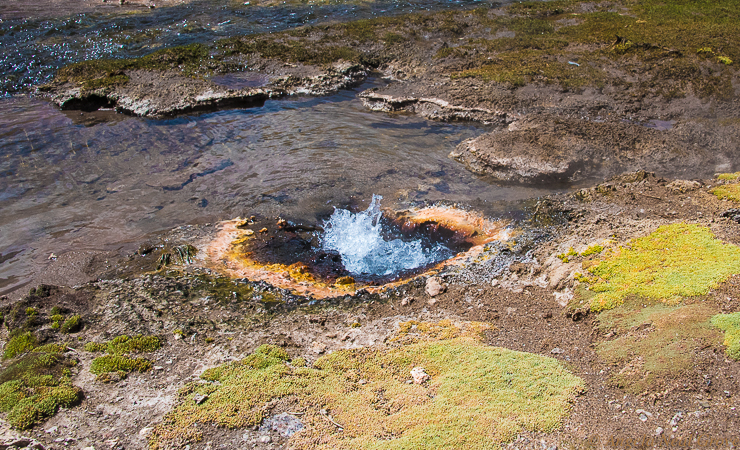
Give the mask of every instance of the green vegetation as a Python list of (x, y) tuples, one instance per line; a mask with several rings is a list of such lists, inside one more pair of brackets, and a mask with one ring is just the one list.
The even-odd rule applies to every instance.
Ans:
[(82, 319), (80, 315), (73, 315), (68, 319), (61, 325), (60, 330), (63, 333), (72, 333), (76, 332), (80, 330), (82, 326)]
[(580, 254), (584, 257), (599, 254), (604, 251), (604, 247), (602, 245), (596, 244), (591, 246), (590, 246)]
[(22, 430), (27, 429), (55, 414), (60, 407), (72, 407), (82, 399), (82, 391), (69, 381), (69, 367), (75, 366), (75, 361), (65, 357), (63, 353), (67, 345), (49, 344), (35, 349), (13, 361), (0, 374), (0, 412), (8, 412), (7, 421), (15, 428)]
[[(344, 449), (417, 448), (487, 448), (512, 439), (522, 430), (551, 431), (559, 426), (574, 397), (584, 386), (583, 381), (571, 374), (555, 359), (485, 345), (472, 333), (455, 332), (452, 325), (427, 327), (441, 337), (421, 336), (425, 324), (408, 325), (393, 348), (347, 350), (335, 352), (317, 360), (313, 367), (303, 367), (305, 359), (289, 365), (286, 351), (266, 344), (244, 359), (207, 370), (201, 377), (211, 383), (192, 383), (181, 391), (182, 401), (155, 429), (150, 440), (150, 448), (164, 448), (176, 441), (180, 445), (202, 439), (202, 427), (214, 425), (235, 428), (259, 424), (264, 419), (266, 402), (280, 398), (295, 402), (303, 413), (301, 417), (306, 429), (292, 437), (290, 444), (295, 447)], [(422, 367), (431, 378), (423, 384), (407, 384), (413, 367)], [(207, 395), (207, 400), (197, 405), (193, 398), (196, 394)]]
[(37, 341), (36, 337), (33, 333), (16, 331), (15, 333), (11, 333), (11, 336), (5, 347), (3, 355), (3, 359), (9, 359), (31, 350), (37, 345)]
[(740, 172), (737, 172), (733, 173), (722, 173), (717, 175), (717, 179), (723, 181), (737, 181), (740, 177)]
[(740, 202), (740, 183), (732, 183), (718, 186), (712, 189), (711, 193), (721, 200), (730, 200), (736, 202)]
[(614, 309), (601, 312), (598, 316), (598, 328), (617, 334), (617, 338), (599, 342), (596, 348), (599, 355), (609, 363), (614, 364), (616, 368), (611, 377), (611, 381), (616, 385), (632, 393), (637, 394), (665, 384), (671, 379), (690, 372), (695, 367), (694, 354), (697, 350), (720, 342), (719, 333), (710, 325), (710, 319), (716, 311), (708, 306), (699, 304), (672, 306), (656, 301), (632, 299)]
[(159, 258), (157, 266), (157, 270), (162, 269), (172, 264), (188, 264), (192, 263), (193, 259), (196, 255), (198, 251), (195, 247), (189, 244), (184, 244), (173, 248), (172, 250), (164, 252)]
[(152, 363), (146, 358), (131, 358), (126, 354), (153, 352), (161, 347), (161, 340), (156, 336), (146, 336), (140, 335), (132, 337), (121, 335), (107, 342), (102, 343), (90, 342), (84, 345), (87, 352), (105, 352), (109, 354), (93, 359), (90, 371), (98, 376), (98, 381), (111, 381), (110, 373), (116, 373), (119, 379), (123, 379), (131, 371), (145, 372), (152, 368)]
[(596, 249), (601, 255), (583, 266), (589, 271), (586, 275), (576, 274), (577, 278), (588, 290), (581, 290), (576, 302), (586, 303), (592, 311), (600, 312), (596, 318), (597, 327), (604, 337), (597, 342), (596, 349), (600, 357), (615, 367), (609, 380), (616, 385), (634, 394), (660, 389), (682, 376), (691, 376), (696, 366), (695, 355), (700, 349), (719, 344), (722, 337), (717, 327), (727, 332), (725, 343), (731, 356), (739, 336), (736, 326), (740, 315), (717, 315), (717, 308), (705, 302), (696, 302), (695, 297), (703, 295), (734, 274), (740, 273), (740, 248), (720, 241), (706, 227), (682, 223), (660, 226), (655, 232), (614, 249)]
[(594, 255), (600, 254), (604, 249), (603, 245), (595, 244), (590, 246), (580, 253), (576, 252), (572, 246), (567, 252), (556, 255), (562, 262), (566, 263), (570, 262), (571, 258), (576, 257), (588, 257)]
[(64, 320), (64, 317), (60, 314), (50, 315), (50, 319), (52, 323), (51, 326), (52, 329), (59, 329)]
[[(584, 13), (578, 11), (578, 1), (565, 0), (548, 2), (526, 2), (510, 5), (507, 10), (516, 16), (484, 19), (494, 30), (515, 32), (515, 37), (472, 40), (457, 47), (443, 49), (439, 57), (455, 54), (460, 56), (473, 55), (481, 62), (479, 66), (456, 74), (463, 77), (477, 77), (518, 86), (531, 82), (556, 83), (569, 88), (588, 86), (601, 87), (607, 82), (625, 84), (621, 75), (610, 75), (608, 68), (616, 72), (640, 71), (646, 78), (638, 87), (666, 96), (682, 96), (692, 91), (702, 96), (715, 96), (726, 100), (734, 96), (730, 72), (715, 64), (729, 65), (740, 56), (740, 44), (734, 37), (740, 33), (740, 5), (732, 0), (712, 2), (663, 2), (659, 0), (636, 2), (617, 2), (610, 10)], [(722, 55), (711, 51), (722, 48)]]
[[(409, 14), (401, 16), (357, 20), (352, 22), (296, 28), (284, 32), (222, 39), (210, 45), (195, 44), (162, 50), (138, 59), (88, 61), (68, 66), (58, 71), (56, 81), (76, 83), (87, 91), (127, 83), (127, 70), (177, 70), (187, 76), (196, 77), (241, 66), (242, 56), (257, 55), (287, 62), (321, 65), (343, 60), (374, 67), (392, 58), (393, 49), (431, 34), (443, 38), (445, 43), (436, 56), (440, 58), (465, 58), (469, 69), (451, 73), (452, 77), (476, 77), (513, 86), (521, 86), (529, 82), (555, 83), (567, 88), (601, 87), (609, 83), (669, 97), (680, 97), (692, 93), (702, 96), (729, 99), (735, 97), (731, 79), (736, 74), (733, 62), (740, 57), (740, 6), (735, 0), (708, 2), (617, 1), (595, 12), (583, 12), (576, 0), (514, 3), (508, 6), (509, 15), (490, 15), (487, 8), (465, 11)], [(627, 81), (625, 74), (641, 72), (641, 81)], [(472, 27), (474, 38), (462, 39)]]
[(156, 336), (147, 336), (139, 335), (132, 337), (125, 335), (121, 335), (107, 342), (102, 343), (90, 342), (85, 345), (85, 350), (91, 352), (106, 352), (115, 355), (121, 355), (126, 353), (143, 352), (153, 352), (161, 347), (161, 340)]
[(101, 375), (113, 372), (117, 372), (124, 377), (126, 373), (133, 371), (144, 372), (152, 368), (152, 362), (144, 358), (132, 358), (121, 355), (104, 355), (104, 356), (93, 359), (90, 369), (91, 372), (97, 375)]
[(711, 318), (711, 324), (725, 332), (724, 345), (727, 346), (727, 354), (732, 358), (740, 361), (740, 312), (736, 312), (731, 314), (719, 314)]
[(632, 240), (628, 245), (606, 253), (601, 260), (590, 266), (588, 270), (592, 276), (583, 278), (588, 279), (589, 289), (596, 294), (590, 299), (590, 310), (597, 311), (611, 309), (621, 304), (628, 297), (652, 299), (675, 305), (684, 297), (703, 295), (719, 283), (725, 281), (730, 275), (740, 273), (740, 251), (738, 247), (720, 242), (706, 227), (681, 223), (662, 226), (648, 236)]
[(176, 69), (182, 71), (185, 76), (196, 76), (208, 73), (210, 64), (208, 47), (202, 44), (192, 44), (185, 46), (177, 47), (161, 50), (141, 58), (131, 59), (106, 59), (86, 61), (69, 65), (57, 71), (55, 79), (60, 82), (68, 82), (79, 84), (83, 89), (90, 90), (109, 87), (127, 82), (129, 78), (123, 71), (128, 70), (137, 70), (141, 69), (156, 70)]
[(562, 262), (567, 263), (570, 261), (570, 257), (577, 256), (578, 256), (578, 252), (577, 252), (572, 248), (574, 247), (570, 247), (568, 251), (568, 252), (556, 255)]

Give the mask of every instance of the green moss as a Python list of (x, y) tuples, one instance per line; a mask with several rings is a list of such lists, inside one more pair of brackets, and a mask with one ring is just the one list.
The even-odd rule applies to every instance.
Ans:
[(595, 244), (597, 245), (590, 246), (585, 250), (581, 253), (581, 256), (585, 256), (583, 257), (599, 254), (605, 249), (602, 245)]
[[(273, 347), (263, 347), (243, 360), (216, 367), (205, 372), (203, 378), (217, 383), (194, 383), (181, 392), (186, 398), (154, 429), (149, 446), (155, 449), (200, 440), (204, 428), (213, 425), (232, 428), (258, 425), (264, 417), (266, 403), (274, 399), (288, 398), (298, 403), (305, 412), (301, 419), (306, 427), (304, 432), (295, 434), (288, 444), (292, 446), (333, 449), (430, 448), (490, 448), (512, 439), (522, 430), (551, 431), (559, 426), (574, 397), (584, 386), (583, 381), (572, 375), (555, 359), (488, 346), (468, 335), (449, 339), (425, 339), (382, 350), (366, 349), (337, 351), (316, 361), (313, 368), (287, 364), (285, 354)], [(423, 367), (432, 379), (421, 385), (406, 383), (413, 367)], [(208, 394), (208, 401), (197, 405), (192, 398), (196, 394)], [(320, 413), (321, 408), (327, 410), (332, 420), (343, 427), (339, 430)]]
[(120, 378), (124, 378), (126, 374), (132, 371), (144, 372), (152, 368), (152, 362), (145, 358), (132, 358), (126, 355), (130, 353), (140, 353), (153, 352), (161, 347), (161, 340), (156, 336), (146, 336), (140, 335), (132, 337), (121, 335), (107, 342), (101, 343), (90, 342), (84, 345), (85, 350), (91, 352), (107, 352), (108, 354), (94, 359), (91, 366), (90, 371), (98, 376), (99, 381), (109, 381), (111, 373), (117, 373)]
[[(455, 54), (459, 56), (476, 55), (479, 66), (453, 75), (457, 77), (477, 77), (518, 87), (531, 82), (555, 83), (567, 88), (590, 86), (600, 87), (607, 83), (630, 86), (646, 92), (650, 91), (668, 97), (679, 97), (691, 91), (702, 97), (714, 97), (725, 100), (734, 98), (730, 72), (715, 73), (715, 63), (707, 57), (714, 54), (711, 48), (721, 48), (724, 54), (715, 58), (716, 63), (727, 64), (740, 55), (740, 43), (732, 37), (740, 33), (740, 6), (731, 0), (712, 2), (663, 2), (658, 0), (639, 2), (619, 2), (616, 6), (624, 11), (600, 11), (573, 15), (577, 1), (515, 3), (507, 7), (509, 12), (520, 17), (481, 18), (494, 29), (516, 32), (515, 38), (479, 39), (458, 50), (444, 49), (438, 56), (443, 57)], [(623, 71), (640, 72), (644, 78), (638, 83), (627, 82), (618, 73)], [(568, 64), (567, 60), (577, 62), (579, 66)]]
[(82, 391), (69, 381), (70, 372), (67, 367), (72, 365), (72, 360), (66, 359), (63, 353), (67, 346), (60, 344), (49, 344), (35, 349), (31, 352), (14, 361), (0, 373), (0, 412), (8, 412), (7, 420), (14, 428), (22, 430), (30, 428), (45, 419), (54, 415), (60, 407), (72, 407), (82, 399)]
[(562, 262), (567, 263), (570, 261), (570, 257), (577, 256), (578, 256), (578, 252), (575, 251), (573, 247), (570, 247), (568, 251), (568, 252), (556, 255)]
[(740, 273), (740, 248), (717, 240), (707, 227), (680, 223), (660, 227), (654, 233), (642, 238), (633, 239), (628, 245), (609, 252), (587, 270), (593, 275), (590, 291), (596, 292), (589, 305), (594, 312), (614, 308), (630, 296), (658, 300), (669, 303), (677, 304), (681, 298), (702, 295), (733, 274)]
[(717, 58), (718, 62), (719, 62), (726, 65), (731, 65), (733, 62), (733, 60), (728, 57), (724, 56), (718, 56)]
[(129, 78), (123, 71), (130, 70), (178, 70), (189, 76), (195, 76), (209, 73), (209, 48), (201, 43), (160, 50), (144, 57), (133, 59), (106, 59), (86, 61), (69, 65), (57, 71), (55, 80), (59, 82), (68, 82), (78, 84), (84, 89), (91, 90), (110, 87), (128, 82)]
[(139, 335), (132, 337), (125, 335), (121, 335), (107, 342), (101, 343), (92, 342), (85, 344), (85, 350), (91, 352), (106, 352), (113, 355), (121, 355), (127, 353), (135, 353), (153, 352), (161, 347), (161, 340), (156, 336), (147, 336)]
[(3, 359), (9, 359), (31, 350), (37, 345), (37, 338), (30, 332), (25, 332), (23, 333), (17, 333), (10, 338), (5, 347), (3, 355)]
[(618, 386), (630, 392), (638, 394), (647, 390), (658, 389), (675, 379), (692, 371), (695, 366), (694, 354), (697, 350), (720, 342), (719, 333), (710, 326), (710, 317), (716, 313), (714, 309), (700, 304), (671, 306), (658, 301), (633, 299), (613, 309), (601, 312), (597, 317), (599, 329), (617, 334), (616, 338), (599, 342), (596, 348), (599, 355), (607, 362), (616, 365), (610, 380)]
[(712, 189), (711, 193), (721, 200), (730, 200), (736, 202), (740, 202), (740, 183), (733, 183), (731, 184), (726, 184)]
[(736, 360), (740, 360), (740, 312), (736, 312), (731, 314), (719, 314), (711, 318), (711, 324), (725, 332), (724, 346), (727, 346), (727, 352), (728, 356)]
[(108, 347), (107, 343), (103, 343), (89, 342), (90, 343), (86, 343), (84, 347), (85, 351), (96, 353), (101, 352), (106, 352)]
[(127, 373), (133, 371), (144, 372), (150, 370), (152, 367), (152, 363), (148, 359), (142, 358), (133, 358), (121, 355), (105, 355), (94, 359), (89, 370), (96, 375), (100, 375), (112, 372), (120, 372)]
[(61, 307), (55, 306), (51, 308), (49, 313), (51, 317), (52, 316), (57, 315), (61, 315), (62, 313)]
[(717, 179), (723, 181), (737, 181), (740, 177), (740, 172), (737, 172), (733, 173), (722, 173), (717, 175)]
[(27, 317), (34, 317), (38, 315), (38, 310), (35, 308), (31, 307), (27, 307), (25, 312)]
[(52, 323), (51, 326), (52, 329), (59, 329), (64, 320), (64, 316), (60, 314), (50, 315), (50, 319)]
[(80, 330), (82, 326), (82, 319), (80, 315), (73, 315), (63, 323), (60, 327), (60, 331), (63, 333), (72, 333), (76, 332)]

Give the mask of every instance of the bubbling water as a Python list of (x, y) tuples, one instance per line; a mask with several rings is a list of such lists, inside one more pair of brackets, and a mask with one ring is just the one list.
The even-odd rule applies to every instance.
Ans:
[(321, 241), (323, 250), (340, 254), (344, 268), (354, 275), (366, 275), (385, 276), (415, 269), (433, 264), (452, 257), (456, 253), (440, 243), (429, 245), (420, 240), (389, 239), (385, 237), (390, 230), (385, 229), (381, 220), (380, 200), (383, 196), (373, 195), (371, 203), (367, 210), (355, 213), (342, 209), (336, 209), (330, 218), (324, 224), (324, 233)]

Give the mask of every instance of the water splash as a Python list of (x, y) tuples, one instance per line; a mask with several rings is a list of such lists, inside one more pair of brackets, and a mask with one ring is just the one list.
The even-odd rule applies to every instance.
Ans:
[(385, 232), (381, 218), (380, 201), (383, 196), (373, 195), (371, 203), (367, 210), (355, 214), (345, 209), (336, 209), (324, 226), (325, 233), (322, 238), (322, 246), (325, 251), (335, 251), (341, 255), (342, 263), (346, 270), (355, 275), (368, 275), (385, 276), (419, 268), (450, 258), (455, 253), (442, 244), (426, 245), (420, 240), (384, 239)]

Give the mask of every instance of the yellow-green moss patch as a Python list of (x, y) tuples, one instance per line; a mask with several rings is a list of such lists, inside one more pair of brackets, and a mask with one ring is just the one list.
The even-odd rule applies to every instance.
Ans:
[(85, 344), (85, 350), (91, 352), (107, 352), (108, 354), (94, 359), (91, 365), (90, 371), (98, 376), (98, 381), (112, 381), (110, 374), (116, 373), (119, 379), (125, 378), (128, 373), (133, 371), (144, 372), (152, 369), (152, 362), (145, 358), (133, 358), (128, 356), (129, 353), (142, 353), (153, 352), (161, 347), (160, 337), (139, 335), (132, 337), (121, 335), (107, 342), (100, 343), (92, 342)]
[(127, 335), (122, 335), (115, 338), (110, 341), (101, 343), (92, 342), (85, 344), (85, 350), (92, 352), (106, 352), (114, 355), (118, 355), (126, 353), (139, 352), (151, 352), (160, 348), (162, 344), (158, 336), (148, 336), (138, 335), (131, 338)]
[(37, 345), (37, 338), (30, 332), (25, 332), (23, 333), (18, 332), (11, 334), (11, 337), (4, 347), (3, 359), (9, 359), (31, 350)]
[(613, 309), (601, 312), (598, 316), (598, 327), (605, 332), (608, 331), (617, 336), (613, 339), (599, 342), (596, 348), (599, 355), (606, 361), (614, 365), (611, 380), (616, 385), (636, 394), (664, 385), (667, 381), (688, 373), (694, 369), (694, 354), (700, 348), (717, 344), (721, 341), (719, 332), (711, 327), (710, 318), (717, 312), (713, 308), (700, 304), (673, 306), (656, 301), (633, 299)]
[[(359, 449), (428, 449), (489, 448), (514, 437), (522, 430), (550, 431), (559, 426), (575, 395), (584, 388), (583, 381), (571, 374), (555, 359), (485, 345), (470, 333), (459, 333), (453, 338), (443, 325), (429, 330), (441, 335), (441, 339), (419, 339), (393, 348), (344, 350), (322, 357), (311, 367), (300, 367), (304, 361), (288, 364), (288, 357), (283, 350), (273, 346), (262, 346), (245, 359), (208, 370), (201, 376), (212, 383), (191, 383), (181, 393), (183, 400), (155, 429), (150, 441), (151, 448), (162, 448), (174, 442), (198, 441), (202, 435), (202, 427), (219, 426), (233, 428), (259, 424), (268, 412), (264, 409), (267, 402), (277, 399), (291, 400), (303, 413), (300, 418), (306, 429), (290, 438), (292, 448)], [(422, 367), (432, 379), (422, 384), (407, 384), (413, 367)], [(195, 394), (208, 395), (208, 399), (196, 405)], [(419, 323), (406, 327), (405, 343), (412, 328), (420, 329)]]
[(711, 324), (725, 332), (725, 336), (724, 343), (727, 347), (727, 355), (736, 360), (740, 360), (740, 312), (736, 312), (731, 314), (719, 314), (711, 318)]
[(736, 202), (740, 202), (740, 184), (736, 183), (722, 185), (712, 189), (711, 193), (720, 199), (724, 200), (725, 199), (730, 200)]
[(60, 407), (71, 407), (82, 399), (82, 391), (77, 387), (72, 385), (69, 378), (70, 374), (69, 367), (75, 366), (75, 361), (67, 358), (63, 353), (67, 345), (59, 344), (50, 344), (37, 348), (13, 361), (0, 374), (0, 412), (8, 412), (7, 420), (15, 429), (27, 429), (55, 414)]
[(634, 239), (627, 245), (608, 252), (597, 262), (588, 268), (592, 277), (585, 277), (595, 295), (590, 299), (590, 309), (596, 311), (610, 309), (622, 303), (626, 297), (633, 296), (677, 304), (682, 298), (706, 294), (711, 288), (726, 280), (730, 275), (740, 273), (740, 248), (717, 240), (709, 229), (703, 226), (680, 223), (660, 227), (653, 233), (645, 237)]
[(740, 177), (740, 172), (737, 172), (733, 173), (722, 173), (717, 175), (717, 179), (723, 181), (737, 181)]

